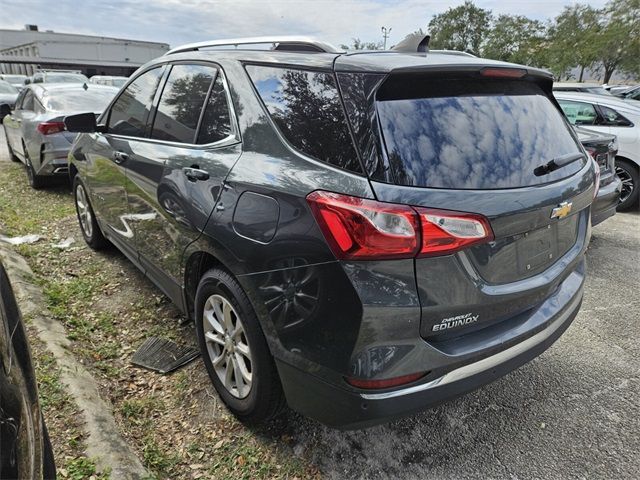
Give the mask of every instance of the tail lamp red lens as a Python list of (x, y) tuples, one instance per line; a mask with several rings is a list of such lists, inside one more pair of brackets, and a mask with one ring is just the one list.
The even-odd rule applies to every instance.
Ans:
[(480, 75), (485, 77), (498, 78), (520, 78), (524, 77), (527, 73), (526, 69), (513, 68), (495, 67), (486, 67), (480, 70)]
[(65, 130), (65, 126), (63, 122), (42, 122), (37, 125), (37, 131), (44, 135), (49, 135), (61, 132)]
[(417, 257), (449, 254), (471, 245), (492, 240), (493, 236), (488, 220), (480, 215), (422, 208), (382, 202), (323, 191), (311, 192), (307, 199), (314, 215), (326, 239), (337, 258), (349, 260), (413, 258)]
[(363, 389), (381, 389), (394, 387), (411, 383), (425, 376), (427, 372), (421, 372), (387, 379), (377, 380), (361, 379), (350, 377), (346, 377), (345, 380), (352, 386)]

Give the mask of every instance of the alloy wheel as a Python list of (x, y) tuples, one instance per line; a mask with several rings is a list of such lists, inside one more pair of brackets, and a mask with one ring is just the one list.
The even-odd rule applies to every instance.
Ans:
[(616, 174), (622, 182), (622, 187), (620, 195), (620, 203), (622, 203), (628, 199), (633, 192), (635, 187), (632, 176), (626, 169), (616, 166)]
[(79, 184), (76, 189), (76, 206), (82, 230), (87, 238), (91, 238), (93, 233), (92, 216), (85, 189), (84, 189), (83, 185)]
[(252, 384), (252, 360), (251, 351), (241, 318), (230, 302), (223, 296), (216, 294), (209, 297), (205, 303), (203, 313), (203, 330), (208, 354), (218, 378), (228, 392), (235, 397), (242, 399), (249, 395)]

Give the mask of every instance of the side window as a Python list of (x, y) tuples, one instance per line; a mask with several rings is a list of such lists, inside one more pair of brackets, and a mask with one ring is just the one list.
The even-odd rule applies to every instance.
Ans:
[(348, 129), (334, 77), (331, 73), (248, 65), (246, 69), (274, 122), (290, 144), (303, 153), (317, 159), (351, 171), (362, 172)]
[(21, 108), (21, 110), (30, 111), (34, 111), (34, 95), (32, 91), (28, 90), (24, 97), (22, 101)]
[(216, 73), (216, 68), (199, 65), (184, 65), (180, 64), (173, 66), (163, 90), (155, 117), (151, 137), (156, 139), (184, 143), (194, 143), (198, 123), (206, 97)]
[(197, 140), (197, 144), (202, 144), (213, 143), (224, 139), (232, 134), (229, 106), (227, 101), (227, 97), (222, 76), (218, 75), (216, 79), (207, 102)]
[(121, 94), (113, 105), (109, 115), (108, 128), (108, 132), (114, 134), (138, 137), (144, 136), (146, 124), (153, 100), (161, 76), (162, 70), (160, 66), (144, 73), (128, 86), (126, 90)]
[(594, 106), (586, 103), (561, 100), (558, 101), (566, 117), (572, 125), (596, 125), (598, 116)]
[(609, 126), (633, 126), (633, 123), (625, 117), (616, 111), (611, 108), (600, 105), (600, 108), (605, 119), (605, 124)]
[(27, 89), (23, 89), (19, 94), (16, 100), (15, 106), (15, 110), (21, 110), (22, 108), (22, 104), (26, 95), (29, 90)]

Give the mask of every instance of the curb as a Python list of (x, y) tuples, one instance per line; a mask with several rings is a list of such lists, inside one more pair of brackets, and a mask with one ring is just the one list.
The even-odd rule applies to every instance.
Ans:
[(86, 443), (86, 455), (94, 460), (99, 471), (111, 471), (111, 478), (137, 480), (152, 477), (145, 469), (133, 450), (126, 442), (118, 431), (111, 407), (100, 396), (97, 382), (87, 369), (76, 359), (69, 349), (70, 344), (64, 326), (53, 317), (48, 310), (42, 290), (32, 282), (34, 274), (23, 257), (10, 249), (0, 246), (0, 256), (9, 277), (19, 306), (23, 316), (28, 317), (37, 330), (40, 338), (55, 358), (58, 365), (61, 369), (61, 380), (83, 414), (85, 423), (84, 428), (87, 434)]

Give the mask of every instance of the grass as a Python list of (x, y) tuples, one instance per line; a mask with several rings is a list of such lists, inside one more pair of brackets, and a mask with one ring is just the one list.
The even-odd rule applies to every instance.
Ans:
[[(71, 343), (70, 349), (97, 378), (104, 400), (111, 403), (122, 435), (133, 447), (153, 478), (178, 480), (204, 478), (314, 478), (318, 476), (315, 468), (292, 454), (290, 446), (277, 438), (263, 438), (246, 428), (228, 414), (215, 395), (201, 363), (197, 362), (171, 375), (163, 376), (132, 367), (129, 362), (131, 355), (147, 337), (156, 336), (171, 339), (181, 344), (195, 344), (194, 332), (190, 326), (179, 326), (180, 314), (132, 265), (116, 252), (95, 253), (86, 247), (78, 227), (70, 191), (63, 188), (36, 190), (29, 188), (22, 166), (4, 161), (0, 166), (0, 233), (13, 236), (38, 233), (42, 238), (39, 242), (12, 247), (25, 257), (34, 273), (34, 281), (42, 288), (50, 313), (64, 325)], [(93, 460), (86, 458), (80, 412), (67, 394), (60, 380), (60, 370), (40, 343), (33, 350), (43, 409), (52, 440), (61, 479), (105, 479), (110, 474), (97, 472)], [(71, 235), (76, 241), (69, 250), (58, 250), (51, 245)], [(30, 332), (31, 341), (37, 343), (34, 333)]]

